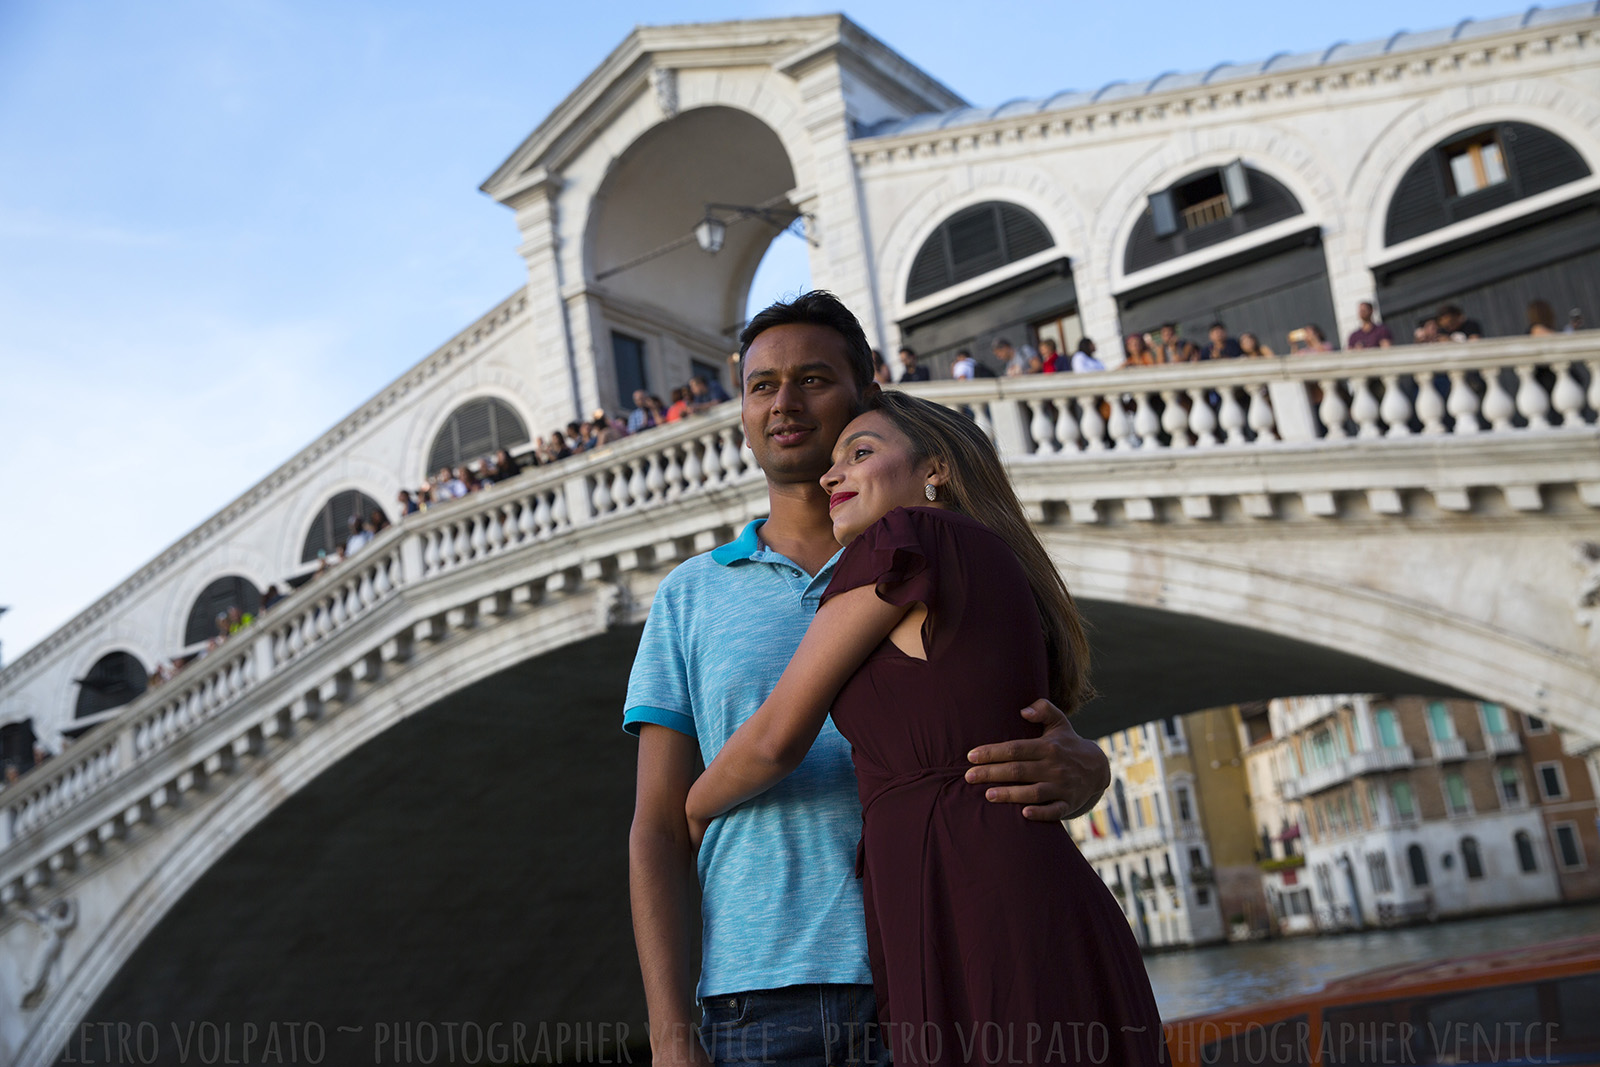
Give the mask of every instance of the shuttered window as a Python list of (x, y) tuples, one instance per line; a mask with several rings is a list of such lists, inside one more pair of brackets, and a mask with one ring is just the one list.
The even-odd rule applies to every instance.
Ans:
[(1504, 205), (1588, 176), (1591, 170), (1572, 146), (1549, 131), (1525, 123), (1506, 123), (1461, 131), (1437, 144), (1409, 167), (1390, 201), (1386, 217), (1385, 243), (1392, 246)]
[(498, 398), (479, 398), (461, 405), (448, 418), (433, 442), (424, 476), (431, 476), (442, 467), (453, 467), (471, 462), (502, 448), (511, 449), (528, 442), (530, 438), (524, 423), (510, 406)]
[(148, 685), (148, 672), (142, 663), (130, 653), (118, 651), (99, 658), (83, 679), (78, 679), (79, 693), (76, 703), (75, 717), (80, 718), (104, 712), (131, 702), (145, 691)]
[(252, 615), (259, 613), (262, 595), (249, 580), (236, 575), (218, 579), (207, 586), (193, 604), (185, 629), (184, 646), (191, 646), (208, 640), (217, 633), (216, 617), (237, 606), (243, 614)]
[(350, 537), (349, 520), (354, 516), (367, 517), (375, 510), (382, 510), (376, 501), (357, 490), (347, 490), (332, 497), (314, 517), (304, 543), (300, 562), (313, 562), (323, 553), (331, 555)]
[(905, 298), (912, 301), (1009, 264), (1027, 258), (1054, 246), (1054, 241), (1038, 218), (1023, 208), (1003, 202), (987, 202), (961, 210), (940, 225), (919, 250), (914, 260)]
[(1148, 207), (1135, 224), (1124, 253), (1124, 271), (1130, 273), (1183, 256), (1302, 213), (1302, 207), (1290, 191), (1276, 179), (1238, 162), (1225, 167), (1193, 172), (1167, 188), (1151, 194)]

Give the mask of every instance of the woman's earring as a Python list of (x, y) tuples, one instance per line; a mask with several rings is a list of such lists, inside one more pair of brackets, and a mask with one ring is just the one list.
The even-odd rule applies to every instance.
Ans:
[(935, 485), (928, 482), (925, 486), (925, 497), (929, 502), (937, 500), (937, 490)]

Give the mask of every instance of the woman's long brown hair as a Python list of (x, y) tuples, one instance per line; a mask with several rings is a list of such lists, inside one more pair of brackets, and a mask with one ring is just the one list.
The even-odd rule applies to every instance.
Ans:
[(1052, 701), (1069, 715), (1094, 695), (1089, 679), (1089, 647), (1081, 617), (1065, 584), (1026, 516), (993, 445), (966, 415), (899, 391), (884, 391), (866, 399), (865, 409), (883, 412), (910, 441), (916, 458), (943, 462), (951, 473), (948, 483), (939, 490), (944, 504), (983, 523), (1010, 547), (1025, 572), (1042, 621), (1047, 648)]

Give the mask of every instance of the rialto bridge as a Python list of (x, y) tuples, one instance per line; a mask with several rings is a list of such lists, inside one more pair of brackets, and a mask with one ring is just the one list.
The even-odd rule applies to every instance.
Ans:
[[(1406, 312), (1466, 291), (1498, 334), (1534, 292), (1564, 307), (1589, 299), (1600, 260), (1600, 95), (1593, 7), (1583, 6), (978, 110), (842, 18), (830, 17), (637, 30), (490, 178), (484, 189), (515, 211), (529, 283), (0, 673), (0, 729), (26, 722), (58, 753), (0, 794), (0, 1064), (80, 1060), (85, 1023), (94, 1042), (201, 1040), (284, 1044), (316, 1027), (330, 1063), (394, 1058), (402, 1025), (417, 1056), (418, 1024), (547, 1024), (545, 1055), (577, 1059), (641, 1037), (643, 1013), (627, 915), (625, 846), (635, 747), (618, 727), (628, 663), (656, 586), (677, 562), (732, 536), (767, 503), (731, 405), (551, 465), (400, 521), (325, 575), (310, 575), (344, 519), (436, 470), (648, 388), (720, 371), (771, 226), (736, 212), (714, 257), (686, 235), (720, 203), (805, 223), (814, 282), (842, 293), (883, 348), (908, 340), (940, 359), (1004, 330), (1021, 339), (1090, 337), (1230, 314), (1234, 330), (1349, 322), (1358, 298)], [(1080, 716), (1086, 734), (1237, 700), (1317, 692), (1465, 693), (1547, 718), (1579, 753), (1600, 739), (1600, 335), (1585, 333), (915, 386), (926, 396), (968, 410), (1002, 450), (1025, 503), (1092, 623), (1101, 698)], [(299, 587), (215, 651), (148, 691), (141, 672), (203, 639), (217, 597), (289, 577)], [(1489, 184), (1428, 202), (1415, 191), (1454, 172), (1460, 148)]]
[[(631, 650), (657, 584), (678, 560), (726, 539), (766, 504), (732, 406), (646, 433), (407, 519), (173, 681), (148, 692), (5, 793), (0, 843), (0, 982), (8, 1063), (50, 1063), (80, 1022), (200, 1019), (319, 1021), (329, 1034), (407, 1019), (640, 1019), (624, 889), (632, 746), (617, 724)], [(1600, 733), (1600, 340), (1582, 336), (920, 386), (925, 395), (970, 409), (1006, 452), (1020, 492), (1093, 624), (1102, 699), (1083, 713), (1084, 730), (1103, 731), (1210, 704), (1322, 689), (1468, 693), (1548, 717), (1580, 748)]]

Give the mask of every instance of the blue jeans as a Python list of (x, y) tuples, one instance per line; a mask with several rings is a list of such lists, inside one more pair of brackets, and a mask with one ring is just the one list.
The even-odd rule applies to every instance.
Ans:
[(806, 985), (708, 997), (702, 1001), (701, 1041), (713, 1063), (721, 1067), (780, 1064), (791, 1067), (890, 1067), (891, 1057), (878, 1029), (874, 994), (871, 985)]

